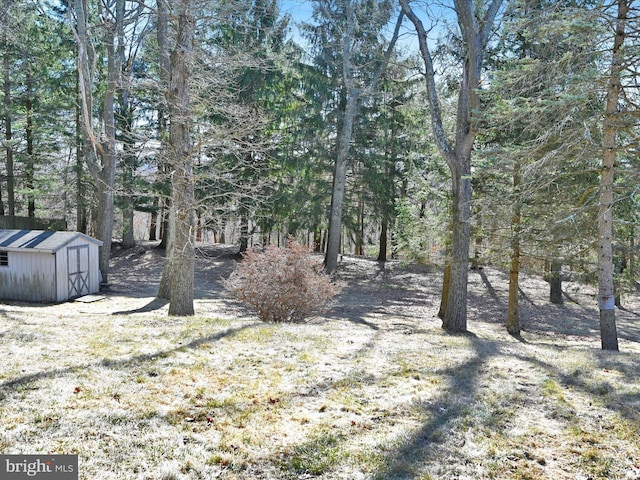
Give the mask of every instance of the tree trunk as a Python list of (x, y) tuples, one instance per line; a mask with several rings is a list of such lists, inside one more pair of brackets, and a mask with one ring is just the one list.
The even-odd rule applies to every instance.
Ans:
[(355, 235), (355, 249), (354, 254), (357, 256), (364, 256), (364, 194), (361, 188), (358, 201), (357, 223), (357, 227)]
[(613, 246), (613, 192), (615, 177), (615, 165), (617, 141), (616, 136), (616, 119), (621, 88), (620, 78), (623, 67), (621, 50), (625, 40), (625, 30), (629, 5), (629, 0), (617, 0), (618, 9), (615, 36), (605, 103), (605, 113), (603, 123), (603, 156), (600, 187), (600, 200), (598, 220), (599, 245), (598, 266), (598, 302), (600, 314), (601, 345), (603, 350), (618, 350), (618, 343), (615, 312)]
[(173, 258), (172, 253), (174, 242), (174, 225), (175, 223), (173, 219), (174, 214), (172, 206), (164, 214), (165, 219), (163, 223), (163, 231), (162, 240), (159, 248), (161, 248), (164, 243), (165, 261), (159, 287), (158, 298), (169, 300), (171, 299), (172, 269)]
[(519, 196), (520, 184), (520, 165), (515, 163), (513, 180), (514, 192), (517, 197), (513, 209), (511, 224), (512, 235), (511, 240), (511, 262), (509, 280), (507, 331), (512, 335), (519, 335), (521, 331), (519, 312), (519, 271), (521, 251), (520, 239), (522, 210)]
[[(117, 0), (115, 14), (111, 12), (110, 18), (114, 18), (116, 23), (106, 23), (104, 37), (107, 53), (107, 78), (102, 107), (103, 141), (99, 141), (93, 131), (92, 119), (93, 49), (87, 29), (86, 4), (84, 0), (74, 0), (77, 24), (71, 24), (78, 45), (78, 70), (84, 132), (94, 148), (85, 148), (85, 160), (90, 172), (97, 184), (98, 198), (98, 209), (96, 217), (97, 237), (104, 243), (100, 250), (99, 265), (103, 282), (108, 282), (108, 276), (114, 218), (114, 188), (117, 159), (115, 132), (115, 123), (114, 100), (120, 77), (120, 65), (116, 53), (116, 34), (123, 28), (124, 16), (124, 0)], [(91, 153), (94, 150), (99, 153), (100, 165)]]
[(247, 207), (243, 204), (241, 199), (241, 203), (239, 207), (240, 215), (240, 242), (239, 253), (243, 253), (247, 251), (249, 244), (249, 215)]
[(313, 251), (316, 253), (321, 253), (322, 251), (322, 231), (319, 227), (314, 230), (314, 244)]
[(450, 288), (451, 276), (451, 264), (450, 259), (448, 254), (444, 267), (443, 276), (441, 300), (439, 308), (438, 317), (444, 321), (447, 306)]
[(509, 281), (508, 304), (507, 330), (510, 335), (519, 335), (521, 330), (519, 312), (519, 275), (520, 251), (519, 240), (514, 239), (512, 240), (511, 263)]
[[(171, 253), (173, 242), (173, 223), (171, 219), (173, 215), (170, 196), (160, 198), (161, 207), (160, 222), (160, 243), (157, 248), (165, 250), (165, 261), (159, 287), (158, 297), (167, 300), (171, 299), (172, 257)], [(157, 7), (156, 36), (158, 47), (158, 62), (160, 83), (165, 92), (165, 100), (169, 94), (170, 71), (171, 67), (168, 39), (168, 23), (169, 13), (167, 0), (157, 0)], [(166, 144), (165, 137), (167, 126), (166, 109), (161, 100), (158, 106), (158, 137), (161, 143), (163, 153), (159, 162), (158, 169), (164, 180), (168, 178), (168, 173), (172, 170), (169, 164), (169, 158), (163, 158), (170, 154), (170, 146)]]
[(115, 25), (106, 28), (107, 67), (107, 85), (104, 93), (102, 119), (104, 128), (104, 139), (100, 152), (101, 167), (99, 177), (98, 196), (98, 214), (97, 219), (98, 237), (103, 243), (101, 248), (99, 261), (103, 282), (108, 283), (108, 276), (114, 220), (114, 190), (117, 162), (115, 108), (115, 97), (120, 81), (120, 64), (116, 50), (116, 35), (124, 21), (124, 0), (116, 0), (116, 6)]
[(5, 141), (5, 157), (7, 192), (7, 198), (8, 216), (15, 216), (15, 187), (13, 147), (12, 118), (11, 77), (11, 56), (9, 52), (9, 47), (7, 39), (8, 26), (6, 24), (3, 28), (3, 39), (2, 43), (3, 49), (3, 74), (4, 78), (3, 85), (3, 96)]
[(471, 264), (470, 269), (475, 270), (482, 269), (481, 255), (482, 255), (483, 240), (484, 240), (481, 232), (482, 228), (481, 223), (481, 215), (479, 211), (475, 218), (478, 218), (478, 223), (477, 227), (478, 231), (477, 235), (475, 236), (474, 249), (474, 253), (471, 259)]
[(623, 308), (621, 294), (622, 296), (622, 281), (623, 275), (627, 267), (627, 262), (626, 255), (624, 252), (619, 256), (614, 255), (614, 290), (615, 306), (618, 308)]
[(628, 265), (629, 273), (628, 271), (629, 278), (633, 281), (635, 281), (635, 261), (636, 256), (635, 251), (636, 246), (635, 245), (635, 225), (630, 225), (631, 231), (629, 241), (629, 261)]
[(550, 302), (554, 304), (563, 304), (562, 285), (562, 278), (561, 274), (562, 268), (562, 263), (555, 259), (550, 262), (549, 282), (550, 284)]
[(25, 176), (25, 186), (27, 190), (27, 213), (28, 217), (35, 217), (35, 201), (34, 190), (35, 186), (34, 182), (35, 172), (34, 137), (33, 110), (33, 97), (35, 94), (33, 87), (33, 78), (30, 70), (27, 68), (25, 75), (25, 99), (26, 121), (25, 129), (26, 149)]
[[(157, 0), (156, 38), (158, 46), (158, 62), (160, 83), (165, 92), (169, 89), (170, 73), (170, 61), (168, 37), (168, 24), (169, 12), (167, 0)], [(159, 297), (169, 299), (170, 267), (170, 233), (169, 221), (171, 206), (170, 193), (169, 196), (160, 198), (161, 209), (160, 222), (160, 243), (157, 248), (165, 250), (165, 266), (161, 280), (161, 291), (167, 295)], [(158, 106), (158, 135), (164, 152), (169, 152), (169, 148), (166, 144), (165, 136), (167, 128), (166, 107), (161, 100)], [(171, 171), (171, 167), (167, 163), (167, 158), (161, 157), (158, 166), (159, 173), (163, 176), (165, 183)], [(163, 283), (168, 287), (162, 288)]]
[(167, 198), (162, 201), (163, 205), (161, 211), (160, 220), (161, 218), (160, 227), (160, 243), (157, 248), (166, 250), (168, 255), (170, 248), (170, 244), (169, 240), (170, 236), (170, 221), (169, 223), (171, 208), (171, 203), (170, 198)]
[(129, 249), (135, 247), (134, 222), (134, 214), (133, 199), (130, 197), (125, 197), (125, 203), (124, 207), (122, 211), (123, 219), (123, 223), (122, 246), (125, 249)]
[[(135, 184), (136, 156), (134, 151), (135, 137), (133, 131), (134, 114), (130, 105), (128, 86), (119, 89), (120, 108), (123, 113), (119, 117), (120, 128), (122, 141), (122, 186), (123, 194), (120, 198), (122, 205), (122, 248), (127, 249), (135, 247), (134, 225), (135, 203)], [(121, 63), (125, 63), (123, 48), (119, 48), (120, 51), (118, 55)]]
[(379, 239), (379, 252), (377, 260), (382, 262), (386, 262), (387, 258), (388, 250), (388, 234), (389, 216), (385, 213), (383, 216), (381, 226), (381, 231)]
[(202, 215), (201, 210), (197, 210), (196, 215), (197, 222), (196, 235), (196, 242), (202, 242), (203, 232), (203, 226)]
[(85, 145), (85, 136), (83, 131), (82, 122), (81, 106), (82, 100), (80, 96), (79, 80), (79, 76), (76, 76), (76, 107), (75, 111), (76, 133), (76, 161), (75, 165), (76, 197), (76, 229), (78, 232), (87, 233), (87, 218), (86, 195), (84, 179), (84, 170), (83, 165), (85, 161), (85, 155), (84, 151)]
[(154, 209), (151, 213), (150, 217), (149, 236), (149, 241), (157, 241), (157, 226), (158, 214), (156, 209), (158, 204), (157, 197), (154, 201)]
[(358, 89), (353, 89), (347, 92), (347, 101), (343, 115), (342, 126), (339, 135), (334, 173), (327, 246), (324, 264), (327, 272), (332, 274), (337, 268), (338, 258), (340, 251), (340, 243), (343, 210), (349, 159), (350, 142), (352, 137), (355, 118), (357, 111), (357, 105), (359, 94)]
[(470, 168), (470, 158), (461, 173), (457, 168), (454, 172), (454, 183), (459, 184), (454, 189), (453, 201), (454, 210), (452, 226), (451, 268), (448, 297), (446, 303), (446, 309), (444, 313), (443, 328), (451, 332), (465, 332), (467, 328), (467, 292), (469, 264), (470, 230), (470, 213), (471, 191)]
[(175, 156), (173, 168), (172, 184), (173, 228), (174, 232), (173, 245), (171, 249), (171, 285), (169, 315), (185, 316), (194, 314), (194, 250), (196, 221), (191, 134), (190, 129), (191, 120), (190, 97), (190, 72), (189, 67), (193, 46), (195, 22), (191, 9), (191, 0), (181, 0), (178, 5), (178, 25), (176, 45), (171, 55), (171, 78), (168, 93), (171, 150)]
[(352, 62), (356, 56), (352, 48), (359, 42), (355, 42), (356, 28), (356, 15), (354, 3), (348, 1), (346, 7), (346, 23), (341, 41), (342, 52), (342, 81), (346, 96), (346, 101), (341, 126), (338, 133), (330, 215), (326, 253), (324, 263), (327, 273), (333, 273), (337, 268), (338, 256), (340, 252), (343, 209), (349, 158), (350, 143), (352, 138), (360, 95), (371, 95), (380, 77), (385, 70), (398, 38), (404, 14), (402, 11), (398, 17), (394, 31), (383, 58), (367, 85), (362, 89), (357, 87), (357, 79), (352, 67)]

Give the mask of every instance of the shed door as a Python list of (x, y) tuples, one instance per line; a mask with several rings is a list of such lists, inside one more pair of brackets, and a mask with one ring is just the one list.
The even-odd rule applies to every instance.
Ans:
[(69, 298), (79, 297), (89, 293), (89, 245), (67, 247), (68, 271)]

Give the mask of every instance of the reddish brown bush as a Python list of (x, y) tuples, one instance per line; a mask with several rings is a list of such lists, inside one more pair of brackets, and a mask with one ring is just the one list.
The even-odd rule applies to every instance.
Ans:
[(326, 311), (333, 296), (339, 292), (340, 288), (332, 283), (329, 276), (322, 271), (320, 263), (309, 255), (308, 249), (291, 240), (287, 248), (270, 246), (263, 250), (249, 249), (234, 271), (224, 283), (225, 287), (233, 297), (249, 305), (256, 310), (260, 319), (266, 322), (300, 322), (312, 315)]

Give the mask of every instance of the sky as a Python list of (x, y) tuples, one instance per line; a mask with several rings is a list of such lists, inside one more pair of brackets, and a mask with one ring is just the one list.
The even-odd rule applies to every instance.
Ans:
[[(306, 41), (300, 37), (296, 24), (300, 22), (311, 22), (313, 11), (313, 2), (310, 0), (280, 0), (280, 11), (282, 15), (290, 14), (293, 21), (291, 26), (293, 40), (300, 45), (305, 45)], [(404, 25), (398, 45), (407, 51), (418, 52), (418, 42), (413, 25), (405, 18)], [(443, 1), (438, 8), (437, 2), (431, 2), (436, 5), (429, 8), (435, 8), (439, 17), (448, 21), (452, 21), (455, 17), (451, 6), (445, 6), (451, 2)], [(429, 28), (430, 23), (426, 18), (423, 2), (416, 2), (414, 9), (418, 16), (422, 18), (426, 28)], [(389, 36), (390, 36), (397, 17), (394, 17), (389, 28)]]
[(312, 2), (308, 0), (280, 0), (280, 9), (282, 14), (290, 14), (295, 22), (302, 21), (307, 22), (311, 20), (312, 14)]

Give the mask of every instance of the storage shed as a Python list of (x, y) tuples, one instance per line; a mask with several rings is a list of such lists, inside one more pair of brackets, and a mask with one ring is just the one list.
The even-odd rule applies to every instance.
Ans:
[(98, 292), (100, 287), (99, 248), (103, 242), (78, 232), (23, 230), (0, 230), (0, 300), (16, 300), (38, 302), (62, 302), (72, 298)]

